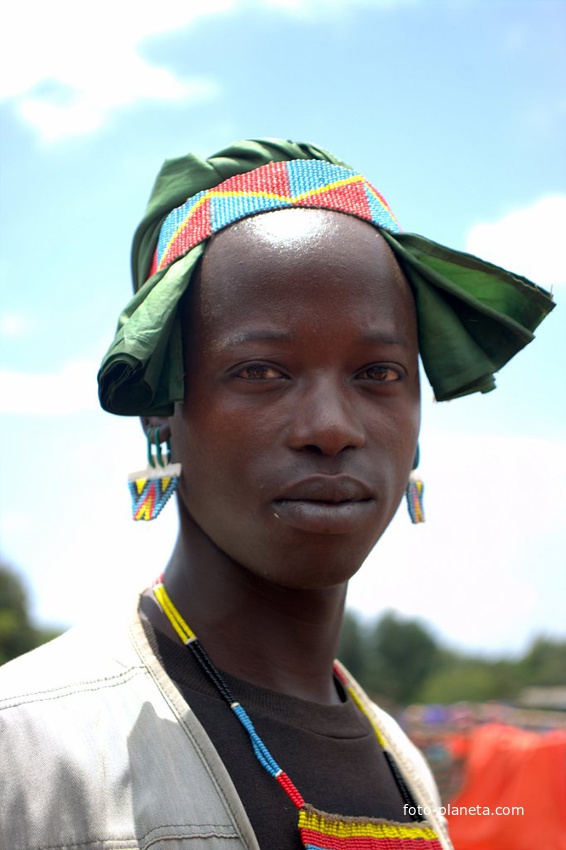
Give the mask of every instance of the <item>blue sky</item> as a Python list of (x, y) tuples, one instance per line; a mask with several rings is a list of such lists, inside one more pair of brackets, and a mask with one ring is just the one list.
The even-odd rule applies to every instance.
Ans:
[(554, 291), (559, 306), (541, 328), (536, 341), (500, 374), (496, 393), (435, 406), (425, 383), (421, 467), (426, 486), (428, 524), (413, 528), (402, 510), (350, 588), (350, 605), (369, 616), (389, 607), (429, 621), (443, 638), (458, 646), (490, 652), (521, 651), (534, 633), (566, 634), (563, 614), (565, 590), (566, 406), (564, 384), (566, 349), (564, 234), (566, 225), (566, 54), (566, 3), (541, 0), (271, 0), (215, 0), (161, 4), (126, 0), (85, 5), (59, 0), (44, 5), (36, 1), (3, 11), (1, 182), (1, 472), (0, 512), (3, 556), (25, 575), (39, 619), (71, 624), (103, 606), (125, 599), (163, 567), (175, 537), (175, 509), (143, 529), (130, 521), (126, 476), (143, 462), (145, 447), (138, 423), (108, 416), (97, 409), (95, 375), (120, 310), (129, 297), (129, 245), (162, 159), (192, 151), (207, 155), (240, 137), (281, 136), (323, 144), (362, 171), (387, 198), (403, 227), (515, 269)]

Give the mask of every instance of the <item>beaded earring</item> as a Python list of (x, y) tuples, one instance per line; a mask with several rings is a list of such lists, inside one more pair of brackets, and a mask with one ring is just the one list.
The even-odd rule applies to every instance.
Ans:
[(133, 519), (137, 521), (148, 521), (156, 518), (171, 496), (176, 490), (179, 477), (181, 473), (181, 465), (177, 463), (172, 464), (170, 460), (171, 454), (169, 441), (166, 441), (166, 452), (165, 457), (161, 450), (160, 427), (154, 429), (150, 427), (147, 431), (148, 463), (147, 469), (132, 473), (128, 477), (128, 484), (131, 496)]
[(424, 493), (424, 482), (414, 473), (419, 464), (420, 454), (419, 446), (417, 446), (413, 467), (405, 492), (409, 514), (413, 524), (421, 523), (425, 522), (424, 507), (423, 499)]

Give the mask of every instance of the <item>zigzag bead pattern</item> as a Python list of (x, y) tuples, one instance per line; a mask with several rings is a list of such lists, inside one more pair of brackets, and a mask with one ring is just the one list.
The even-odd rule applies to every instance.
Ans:
[(156, 518), (177, 488), (178, 476), (174, 476), (154, 478), (149, 477), (128, 481), (132, 503), (132, 509), (133, 519), (137, 521), (149, 521)]
[(350, 214), (391, 232), (398, 233), (400, 228), (386, 200), (359, 172), (319, 160), (294, 160), (283, 162), (272, 162), (246, 173), (229, 178), (213, 188), (199, 192), (169, 214), (162, 225), (150, 275), (165, 268), (218, 231), (243, 218), (272, 210), (292, 207), (329, 209)]

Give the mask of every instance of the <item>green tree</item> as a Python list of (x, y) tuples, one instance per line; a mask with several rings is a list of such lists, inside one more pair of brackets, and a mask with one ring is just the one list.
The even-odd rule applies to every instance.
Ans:
[(354, 612), (348, 611), (345, 616), (338, 656), (367, 691), (376, 695), (379, 699), (403, 704), (409, 702), (434, 703), (452, 703), (460, 701), (481, 702), (492, 700), (515, 700), (525, 686), (566, 686), (566, 642), (542, 637), (537, 638), (522, 659), (486, 658), (444, 648), (436, 642), (429, 629), (417, 620), (404, 620), (389, 611), (371, 624), (362, 622)]
[(0, 665), (40, 645), (58, 634), (57, 630), (51, 629), (37, 629), (31, 622), (29, 616), (27, 595), (23, 584), (16, 572), (3, 563), (0, 563)]
[(437, 668), (425, 682), (417, 695), (417, 701), (427, 703), (451, 703), (461, 701), (480, 702), (497, 699), (506, 699), (515, 695), (519, 689), (515, 663), (506, 661), (489, 661), (481, 658), (467, 657), (455, 652), (443, 651)]
[(366, 685), (369, 689), (398, 703), (403, 704), (413, 701), (425, 681), (439, 664), (440, 648), (428, 629), (417, 620), (406, 620), (397, 616), (392, 612), (387, 612), (381, 618), (370, 634), (368, 642), (368, 660)]
[(533, 643), (530, 649), (520, 663), (519, 668), (520, 675), (525, 685), (540, 686), (557, 686), (566, 685), (566, 643), (542, 637), (538, 637)]

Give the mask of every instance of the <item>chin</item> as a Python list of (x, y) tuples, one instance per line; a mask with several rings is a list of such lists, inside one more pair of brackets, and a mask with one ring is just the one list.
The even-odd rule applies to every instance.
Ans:
[(371, 550), (373, 545), (361, 552), (353, 553), (351, 547), (345, 550), (341, 558), (334, 544), (325, 556), (318, 552), (310, 558), (306, 547), (286, 557), (281, 564), (274, 564), (272, 560), (269, 570), (252, 571), (269, 583), (292, 590), (324, 590), (347, 584), (350, 579), (357, 573)]

